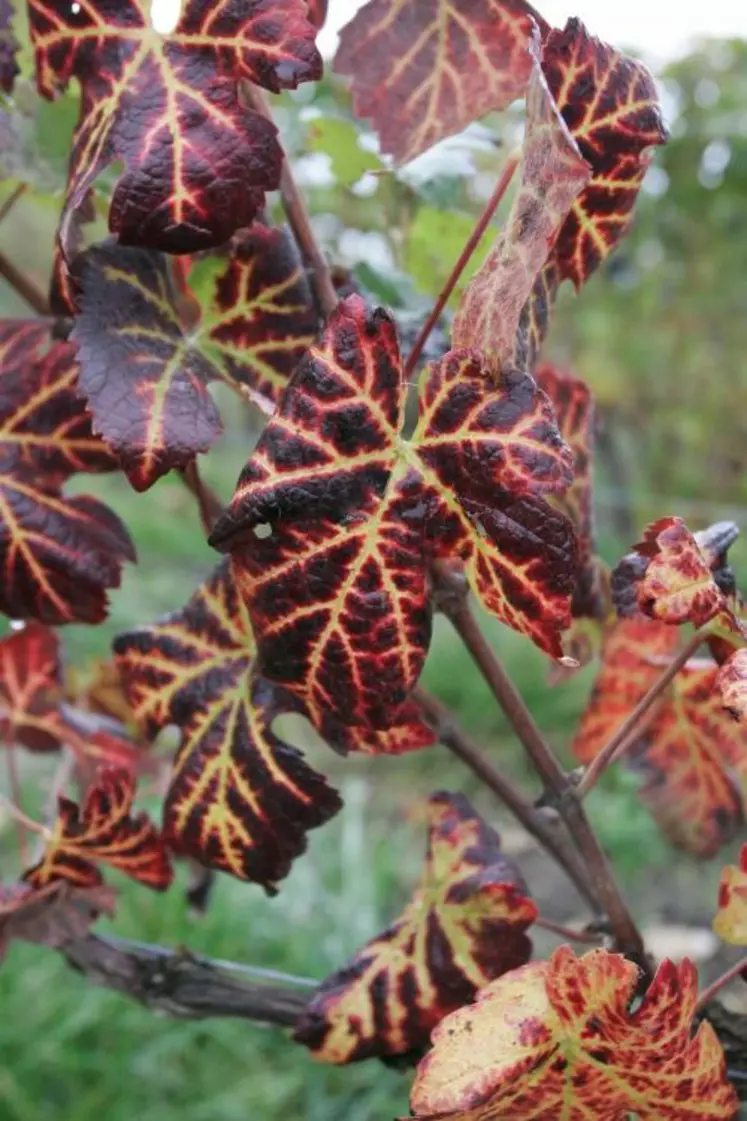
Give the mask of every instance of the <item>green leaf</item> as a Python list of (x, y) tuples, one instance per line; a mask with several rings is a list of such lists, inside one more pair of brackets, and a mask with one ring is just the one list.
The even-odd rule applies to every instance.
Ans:
[[(457, 260), (474, 228), (475, 219), (465, 214), (424, 206), (418, 210), (408, 232), (405, 248), (405, 266), (419, 290), (430, 295), (438, 295), (450, 271)], [(486, 258), (494, 235), (493, 231), (488, 230), (479, 243), (467, 267), (463, 272), (455, 291), (457, 297)]]
[(361, 149), (358, 143), (358, 132), (355, 125), (351, 122), (329, 117), (319, 117), (310, 123), (307, 142), (309, 151), (327, 154), (330, 157), (332, 172), (337, 180), (344, 186), (351, 187), (368, 171), (382, 170), (385, 166), (375, 153)]

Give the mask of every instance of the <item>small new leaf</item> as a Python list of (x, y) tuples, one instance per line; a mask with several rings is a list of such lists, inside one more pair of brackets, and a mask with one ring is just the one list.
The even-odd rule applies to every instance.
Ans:
[(567, 945), (555, 951), (548, 962), (533, 962), (495, 981), (481, 991), (474, 1005), (459, 1009), (440, 1024), (433, 1035), (433, 1049), (420, 1063), (411, 1096), (411, 1110), (417, 1121), (485, 1121), (501, 1118), (522, 1121), (557, 1118), (566, 1121), (626, 1121), (632, 1112), (643, 1121), (733, 1121), (739, 1101), (727, 1078), (723, 1050), (711, 1025), (704, 1021), (693, 1031), (697, 992), (697, 971), (691, 961), (662, 961), (641, 1002), (632, 1010), (640, 977), (636, 966), (619, 955), (598, 949), (578, 958)]
[(95, 887), (103, 881), (96, 864), (103, 863), (116, 868), (138, 882), (159, 891), (165, 890), (171, 883), (173, 873), (164, 843), (158, 831), (145, 814), (132, 815), (135, 783), (129, 772), (112, 768), (102, 768), (94, 783), (88, 788), (82, 808), (64, 796), (58, 799), (58, 816), (40, 862), (24, 873), (23, 881), (38, 889), (61, 879), (79, 888)]
[(312, 347), (299, 365), (280, 404), (241, 475), (234, 498), (215, 528), (210, 542), (232, 554), (246, 576), (247, 601), (264, 674), (294, 692), (317, 727), (330, 716), (345, 724), (387, 728), (418, 678), (430, 643), (431, 623), (428, 564), (438, 558), (462, 560), (472, 586), (488, 610), (554, 656), (562, 656), (559, 634), (569, 623), (569, 596), (575, 576), (575, 545), (570, 524), (538, 496), (563, 489), (570, 481), (570, 454), (559, 437), (549, 403), (530, 377), (507, 371), (498, 387), (476, 351), (453, 351), (425, 372), (421, 387), (419, 421), (409, 442), (401, 436), (406, 392), (395, 325), (384, 310), (368, 311), (362, 298), (352, 295), (339, 304), (319, 345)]
[(730, 610), (730, 606), (712, 571), (714, 557), (700, 548), (697, 540), (680, 518), (667, 517), (648, 526), (641, 542), (619, 563), (612, 576), (612, 595), (620, 616), (632, 615), (639, 611), (653, 619), (673, 625), (691, 623), (697, 627), (703, 626), (716, 616)]
[(96, 428), (117, 452), (134, 488), (144, 491), (171, 468), (186, 466), (197, 453), (207, 451), (222, 430), (220, 415), (207, 387), (218, 378), (270, 413), (297, 362), (316, 334), (316, 319), (311, 292), (295, 243), (287, 230), (256, 225), (234, 243), (228, 262), (212, 262), (198, 322), (186, 322), (170, 280), (168, 258), (157, 252), (105, 244), (90, 249), (76, 262), (80, 311), (71, 337), (78, 347), (81, 389), (86, 394)]
[(372, 119), (384, 151), (393, 155), (399, 164), (412, 160), (435, 143), (462, 130), (474, 120), (510, 104), (525, 92), (531, 70), (529, 44), (536, 25), (547, 26), (526, 0), (369, 0), (342, 31), (334, 66), (335, 72), (352, 77), (353, 108), (357, 116)]
[(718, 910), (713, 922), (713, 930), (723, 941), (737, 945), (747, 945), (747, 844), (741, 848), (739, 865), (728, 865), (723, 868), (719, 884), (718, 903)]
[(520, 186), (505, 228), (484, 264), (467, 287), (453, 323), (452, 340), (454, 347), (475, 347), (489, 357), (499, 369), (513, 356), (522, 312), (574, 200), (590, 179), (591, 172), (560, 114), (546, 83), (538, 59), (533, 50), (533, 71), (527, 94), (527, 111)]
[(249, 81), (275, 92), (321, 76), (321, 60), (314, 44), (315, 29), (309, 21), (305, 0), (245, 0), (240, 5), (227, 0), (186, 0), (174, 32), (163, 35), (152, 26), (147, 0), (87, 0), (79, 5), (30, 0), (29, 11), (40, 93), (52, 100), (75, 77), (81, 86), (81, 114), (75, 133), (67, 192), (60, 228), (62, 245), (67, 246), (72, 218), (98, 175), (115, 160), (125, 169), (115, 186), (108, 224), (123, 244), (144, 245), (175, 253), (188, 253), (220, 245), (254, 219), (266, 191), (278, 187), (283, 156), (273, 125), (243, 103), (240, 86)]
[(338, 794), (304, 762), (301, 754), (274, 734), (271, 727), (275, 714), (296, 708), (292, 701), (254, 673), (255, 647), (249, 619), (229, 562), (225, 559), (195, 593), (186, 606), (155, 625), (119, 635), (113, 645), (127, 695), (140, 724), (151, 738), (170, 723), (181, 728), (182, 738), (164, 808), (164, 834), (172, 848), (209, 867), (261, 883), (271, 893), (290, 868), (293, 859), (306, 849), (305, 832), (326, 822), (341, 806)]
[(391, 926), (367, 943), (348, 964), (326, 979), (306, 1008), (294, 1032), (294, 1038), (309, 1047), (317, 1060), (337, 1064), (420, 1051), (427, 1046), (431, 1031), (444, 1016), (469, 1001), (488, 982), (528, 960), (532, 945), (525, 933), (538, 914), (518, 871), (501, 852), (499, 835), (482, 820), (464, 796), (439, 793), (430, 798), (427, 809), (429, 838), (423, 879), (403, 912)]
[[(676, 845), (698, 857), (710, 857), (734, 836), (742, 825), (747, 781), (747, 729), (733, 721), (722, 705), (716, 681), (718, 666), (698, 663), (681, 670), (669, 690), (655, 702), (625, 758), (628, 766), (642, 779), (641, 796), (665, 835)], [(678, 649), (677, 629), (639, 617), (622, 621), (606, 635), (602, 667), (574, 743), (574, 752), (581, 763), (591, 761), (637, 705)]]
[(122, 523), (108, 507), (86, 494), (67, 498), (62, 492), (63, 483), (75, 472), (99, 473), (115, 470), (119, 465), (110, 450), (92, 432), (89, 414), (76, 392), (77, 370), (72, 345), (58, 341), (43, 355), (39, 352), (48, 332), (48, 325), (21, 321), (0, 322), (0, 563), (3, 577), (0, 583), (0, 610), (14, 618), (34, 618), (46, 623), (99, 622), (107, 615), (107, 589), (119, 587), (122, 562), (135, 559), (134, 548)]

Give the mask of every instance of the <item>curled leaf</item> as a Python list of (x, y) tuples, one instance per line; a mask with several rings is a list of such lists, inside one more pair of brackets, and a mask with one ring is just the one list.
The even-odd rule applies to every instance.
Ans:
[(234, 498), (215, 528), (210, 542), (231, 553), (246, 575), (247, 602), (264, 674), (293, 691), (318, 727), (329, 717), (350, 725), (387, 727), (417, 681), (430, 643), (431, 623), (428, 564), (438, 558), (462, 560), (472, 586), (488, 610), (551, 654), (560, 657), (559, 631), (567, 625), (569, 594), (575, 573), (575, 545), (569, 523), (537, 496), (561, 490), (570, 480), (569, 454), (558, 435), (549, 404), (530, 378), (510, 372), (497, 387), (477, 353), (456, 350), (429, 368), (422, 379), (419, 421), (409, 442), (401, 436), (406, 390), (394, 323), (384, 310), (370, 312), (357, 295), (341, 301), (320, 344), (307, 352), (241, 476)]
[(439, 793), (429, 799), (426, 819), (430, 832), (422, 881), (399, 918), (382, 933), (369, 941), (349, 963), (326, 979), (304, 1011), (293, 1037), (310, 1048), (316, 1060), (344, 1064), (372, 1057), (403, 1055), (425, 1048), (431, 1031), (445, 1015), (471, 1000), (478, 989), (496, 977), (528, 960), (532, 946), (525, 933), (538, 914), (518, 871), (500, 850), (500, 836), (481, 819), (464, 796)]
[(173, 875), (166, 849), (159, 832), (145, 814), (132, 815), (136, 783), (128, 771), (102, 767), (95, 781), (89, 788), (81, 807), (65, 797), (59, 797), (58, 815), (40, 861), (24, 873), (23, 881), (38, 889), (61, 879), (79, 888), (92, 888), (103, 881), (96, 864), (103, 863), (116, 868), (138, 882), (159, 891), (165, 890), (170, 884)]
[(113, 915), (115, 896), (113, 889), (103, 885), (83, 888), (74, 886), (65, 880), (55, 880), (38, 889), (26, 883), (5, 886), (0, 884), (0, 964), (11, 941), (16, 940), (57, 948), (85, 936), (100, 914)]
[(409, 0), (369, 0), (342, 30), (334, 67), (337, 73), (351, 76), (354, 111), (360, 117), (372, 118), (384, 151), (392, 154), (398, 163), (405, 163), (487, 113), (505, 107), (524, 94), (532, 68), (528, 48), (536, 24), (547, 26), (526, 0), (434, 0), (426, 3)]
[(488, 1121), (499, 1118), (527, 1121), (561, 1118), (565, 1121), (626, 1121), (631, 1113), (647, 1121), (696, 1121), (707, 1118), (733, 1121), (737, 1107), (737, 1094), (727, 1080), (725, 1058), (713, 1027), (704, 1021), (692, 1032), (697, 995), (697, 968), (687, 959), (678, 965), (663, 960), (640, 1003), (632, 1010), (639, 979), (637, 967), (620, 956), (598, 949), (577, 958), (568, 946), (558, 948), (548, 962), (534, 962), (497, 979), (480, 992), (476, 1003), (452, 1013), (433, 1033), (433, 1049), (420, 1063), (411, 1096), (411, 1110), (417, 1121)]

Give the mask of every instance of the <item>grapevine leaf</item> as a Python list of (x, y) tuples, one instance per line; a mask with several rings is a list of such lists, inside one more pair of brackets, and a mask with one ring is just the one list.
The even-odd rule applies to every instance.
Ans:
[(334, 63), (335, 72), (351, 77), (355, 115), (373, 120), (383, 150), (404, 163), (493, 110), (501, 109), (523, 95), (530, 77), (531, 61), (527, 48), (536, 25), (547, 26), (526, 0), (433, 0), (432, 4), (407, 0), (369, 0), (341, 32), (339, 48)]
[(570, 480), (570, 454), (559, 438), (549, 403), (530, 378), (510, 372), (497, 387), (476, 351), (454, 351), (426, 371), (421, 389), (419, 422), (409, 442), (401, 436), (406, 389), (394, 323), (384, 310), (368, 311), (361, 297), (351, 296), (339, 304), (320, 344), (307, 352), (241, 476), (232, 502), (216, 526), (210, 541), (233, 555), (247, 575), (247, 596), (263, 673), (294, 692), (317, 727), (328, 714), (345, 724), (386, 728), (419, 677), (432, 633), (427, 563), (434, 558), (460, 558), (476, 593), (492, 613), (555, 656), (562, 654), (558, 634), (569, 622), (569, 595), (575, 574), (575, 546), (569, 522), (535, 495), (561, 490)]
[(565, 514), (573, 524), (579, 549), (578, 575), (571, 602), (572, 626), (564, 638), (564, 648), (568, 656), (581, 665), (587, 664), (600, 651), (604, 628), (613, 613), (608, 570), (595, 551), (593, 505), (594, 401), (588, 385), (580, 379), (547, 363), (542, 363), (536, 370), (535, 377), (540, 387), (548, 396), (553, 405), (562, 437), (574, 454), (574, 481), (564, 494), (553, 496), (551, 502)]
[(245, 106), (239, 87), (248, 80), (275, 92), (321, 76), (321, 60), (314, 44), (315, 29), (307, 17), (305, 0), (246, 0), (239, 4), (226, 0), (186, 0), (175, 31), (164, 36), (153, 28), (146, 0), (94, 0), (76, 5), (30, 0), (29, 9), (39, 91), (51, 100), (75, 77), (81, 86), (81, 114), (75, 134), (67, 193), (60, 226), (62, 244), (66, 246), (70, 220), (98, 175), (112, 162), (121, 160), (124, 170), (114, 190), (109, 217), (110, 230), (125, 244), (144, 245), (182, 254), (221, 245), (238, 229), (250, 225), (267, 191), (278, 187), (283, 155), (272, 124)]
[(674, 625), (688, 622), (700, 627), (728, 609), (726, 597), (715, 580), (709, 559), (683, 521), (676, 517), (667, 517), (649, 525), (643, 538), (615, 569), (612, 579), (613, 598), (619, 614), (625, 616), (641, 611), (652, 619)]
[(721, 696), (723, 705), (732, 715), (736, 720), (747, 721), (747, 647), (735, 651), (727, 661), (719, 668), (716, 680), (716, 684)]
[(270, 728), (276, 713), (293, 709), (275, 688), (254, 673), (254, 642), (248, 616), (228, 562), (224, 560), (184, 607), (157, 624), (120, 635), (113, 645), (127, 695), (142, 727), (151, 737), (170, 723), (182, 729), (182, 738), (164, 808), (164, 834), (172, 848), (206, 865), (263, 884), (270, 893), (288, 872), (293, 859), (305, 850), (305, 832), (326, 822), (340, 807), (340, 797), (304, 761), (300, 753), (277, 737)]
[(489, 1121), (500, 1118), (525, 1121), (563, 1117), (564, 1121), (625, 1121), (632, 1112), (643, 1121), (696, 1121), (703, 1118), (731, 1121), (737, 1112), (737, 1096), (727, 1079), (724, 1052), (710, 1023), (693, 1026), (697, 997), (697, 970), (690, 960), (661, 962), (642, 1000), (632, 1009), (640, 977), (636, 966), (619, 955), (598, 949), (577, 958), (569, 947), (561, 946), (546, 962), (533, 962), (494, 981), (479, 993), (476, 1003), (453, 1012), (434, 1032), (433, 1049), (419, 1065), (411, 1097), (411, 1110), (417, 1121)]
[(61, 491), (63, 483), (75, 472), (108, 472), (119, 466), (111, 452), (91, 431), (90, 419), (76, 391), (77, 371), (73, 349), (68, 343), (56, 342), (45, 355), (38, 356), (45, 325), (13, 321), (0, 322), (0, 562), (4, 571), (0, 587), (0, 610), (15, 618), (35, 618), (50, 624), (100, 621), (107, 615), (107, 589), (119, 586), (122, 562), (135, 559), (134, 548), (119, 518), (106, 506), (86, 494), (68, 498)]
[(15, 79), (19, 72), (19, 68), (16, 59), (18, 44), (13, 34), (11, 25), (14, 13), (12, 0), (0, 0), (0, 90), (8, 94), (12, 91)]
[(321, 30), (325, 23), (327, 18), (328, 0), (307, 0), (308, 14), (308, 18), (317, 30)]
[[(653, 705), (637, 739), (626, 755), (627, 765), (642, 779), (641, 798), (671, 842), (697, 856), (709, 857), (732, 838), (742, 824), (744, 795), (747, 791), (747, 732), (724, 711), (717, 686), (718, 666), (697, 663), (680, 671), (672, 685)], [(658, 678), (665, 663), (677, 652), (677, 630), (669, 626), (639, 617), (622, 621), (608, 633), (604, 646), (602, 667), (574, 743), (574, 751), (580, 762), (590, 763)]]
[(182, 314), (169, 278), (167, 258), (158, 252), (106, 244), (89, 249), (75, 265), (80, 286), (79, 313), (71, 338), (77, 344), (81, 388), (87, 397), (95, 426), (119, 455), (133, 487), (144, 491), (172, 467), (183, 467), (199, 452), (206, 452), (222, 429), (218, 411), (207, 386), (219, 378), (269, 412), (298, 360), (316, 335), (316, 319), (311, 292), (293, 239), (285, 229), (255, 226), (234, 243), (229, 261), (213, 269), (206, 285), (207, 297), (195, 324)]
[(38, 889), (26, 884), (0, 885), (0, 964), (11, 941), (18, 940), (58, 948), (72, 941), (85, 937), (100, 914), (113, 915), (115, 895), (112, 889), (103, 885), (80, 889), (63, 880), (55, 880)]
[(347, 1063), (373, 1057), (400, 1055), (424, 1049), (435, 1026), (448, 1013), (472, 1000), (477, 990), (499, 975), (528, 961), (532, 945), (525, 933), (538, 914), (518, 871), (500, 850), (500, 836), (481, 819), (464, 796), (439, 793), (429, 799), (427, 813), (429, 837), (424, 874), (410, 902), (390, 927), (367, 943), (349, 963), (326, 979), (304, 1011), (293, 1037), (310, 1048), (318, 1061)]
[(21, 744), (33, 751), (55, 751), (60, 747), (61, 731), (58, 715), (61, 692), (61, 670), (58, 639), (55, 632), (34, 622), (0, 640), (0, 738), (7, 744)]
[(737, 945), (747, 945), (747, 845), (742, 845), (739, 865), (728, 865), (723, 868), (719, 884), (718, 909), (713, 924), (714, 931), (723, 941)]
[(475, 347), (491, 358), (499, 369), (513, 355), (522, 312), (574, 200), (590, 179), (591, 172), (555, 105), (535, 54), (532, 75), (527, 94), (527, 114), (520, 186), (505, 228), (484, 264), (467, 287), (453, 323), (452, 342), (455, 347)]
[(102, 882), (96, 863), (108, 864), (140, 883), (160, 891), (169, 887), (173, 875), (164, 843), (159, 833), (146, 814), (131, 814), (136, 785), (129, 771), (103, 767), (87, 792), (82, 807), (64, 797), (58, 799), (58, 815), (40, 862), (24, 873), (23, 880), (38, 889), (61, 879), (81, 888), (94, 887)]
[(560, 283), (569, 278), (578, 290), (613, 250), (628, 230), (639, 189), (649, 164), (651, 149), (667, 140), (654, 80), (647, 67), (590, 35), (580, 20), (571, 18), (562, 31), (553, 29), (544, 37), (541, 61), (547, 84), (557, 106), (593, 175), (575, 200), (546, 263), (522, 312), (514, 361), (531, 370), (542, 346)]
[(654, 79), (645, 66), (590, 35), (579, 19), (570, 19), (563, 30), (551, 30), (543, 42), (542, 67), (550, 90), (571, 133), (594, 175), (575, 201), (554, 248), (553, 263), (558, 266), (560, 280), (569, 279), (580, 288), (627, 232), (635, 202), (649, 162), (651, 149), (667, 140)]

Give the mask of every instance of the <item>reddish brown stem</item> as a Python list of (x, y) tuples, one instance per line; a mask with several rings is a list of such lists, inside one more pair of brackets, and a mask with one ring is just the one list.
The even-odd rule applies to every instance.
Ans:
[(702, 991), (699, 995), (696, 1006), (696, 1011), (703, 1011), (718, 993), (741, 975), (747, 972), (747, 957), (744, 957), (730, 967), (720, 976)]
[(599, 900), (609, 920), (617, 948), (650, 975), (650, 969), (641, 935), (621, 895), (604, 852), (588, 820), (576, 792), (497, 657), (482, 633), (470, 609), (467, 596), (447, 591), (437, 597), (442, 609), (448, 616), (483, 674), (493, 693), (526, 750), (543, 782), (549, 799), (564, 820), (585, 864), (593, 893)]
[[(324, 318), (328, 318), (337, 305), (338, 299), (332, 279), (331, 270), (312, 228), (309, 212), (304, 199), (298, 188), (289, 161), (284, 157), (281, 175), (280, 191), (284, 209), (304, 260), (311, 272), (319, 309)], [(248, 85), (247, 94), (251, 107), (271, 122), (272, 116), (263, 94), (255, 85)]]
[(641, 721), (703, 641), (703, 633), (699, 631), (693, 635), (675, 658), (671, 660), (659, 677), (640, 701), (634, 710), (587, 768), (577, 786), (576, 791), (578, 797), (582, 799), (592, 790), (608, 767), (622, 757), (635, 741), (639, 733)]
[(539, 916), (534, 920), (534, 925), (567, 940), (590, 945), (599, 945), (602, 940), (602, 935), (593, 931), (572, 929), (562, 924), (546, 918)]
[(460, 255), (442, 289), (437, 301), (418, 334), (405, 366), (405, 380), (410, 379), (426, 344), (462, 274), (469, 262), (493, 217), (509, 186), (520, 160), (520, 152), (516, 151), (510, 155), (502, 171), (501, 176), (492, 195), (488, 201)]
[(7, 258), (4, 254), (0, 252), (0, 275), (39, 316), (49, 316), (50, 312), (49, 302), (46, 295)]
[(465, 763), (511, 812), (514, 816), (566, 873), (577, 889), (582, 898), (586, 900), (595, 912), (599, 913), (599, 903), (590, 889), (583, 865), (565, 835), (552, 827), (544, 817), (492, 763), (479, 748), (458, 726), (449, 710), (438, 700), (419, 687), (414, 693), (414, 697), (438, 733), (440, 742)]
[(223, 511), (223, 505), (215, 492), (202, 480), (197, 464), (194, 459), (186, 468), (181, 469), (179, 473), (184, 483), (197, 500), (202, 526), (206, 536), (210, 535), (215, 524)]
[(0, 207), (0, 222), (1, 224), (15, 206), (17, 202), (21, 199), (28, 189), (28, 184), (22, 183), (15, 188)]

